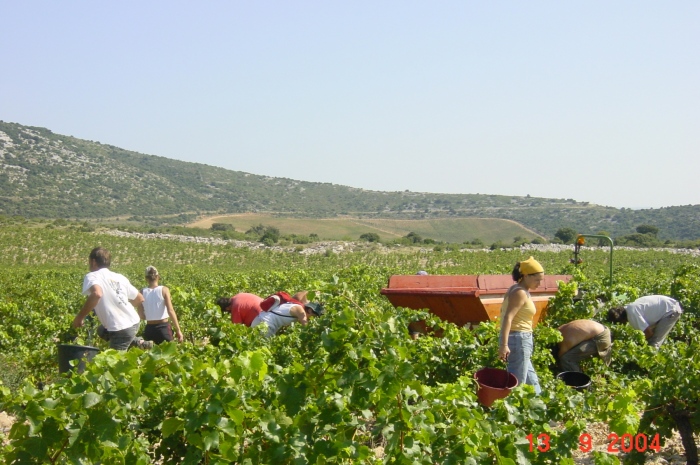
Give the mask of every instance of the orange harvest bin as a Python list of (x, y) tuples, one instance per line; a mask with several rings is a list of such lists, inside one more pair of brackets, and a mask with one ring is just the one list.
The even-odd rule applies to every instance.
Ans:
[[(460, 326), (474, 326), (481, 322), (498, 319), (505, 292), (514, 284), (511, 275), (395, 275), (390, 277), (388, 286), (380, 291), (396, 307), (402, 307), (414, 309), (426, 309), (442, 319)], [(558, 289), (557, 281), (569, 282), (571, 275), (546, 275), (538, 288), (530, 292), (537, 310), (533, 320), (533, 326), (544, 317), (549, 300), (555, 295)]]

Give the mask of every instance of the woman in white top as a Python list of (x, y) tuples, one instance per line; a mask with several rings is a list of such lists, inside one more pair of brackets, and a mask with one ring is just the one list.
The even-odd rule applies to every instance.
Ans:
[(184, 338), (180, 328), (177, 316), (172, 305), (170, 293), (168, 287), (159, 285), (160, 276), (156, 268), (152, 266), (147, 266), (145, 276), (149, 286), (143, 289), (142, 293), (144, 297), (144, 301), (139, 310), (142, 319), (146, 320), (147, 324), (143, 334), (144, 340), (150, 340), (157, 344), (166, 341), (173, 341), (172, 324), (176, 330), (177, 341), (182, 342)]
[(319, 304), (314, 302), (302, 301), (301, 305), (297, 303), (288, 303), (282, 304), (267, 311), (261, 311), (251, 324), (252, 328), (264, 322), (267, 324), (268, 328), (267, 336), (270, 337), (274, 335), (283, 327), (288, 326), (297, 321), (303, 325), (308, 324), (310, 316), (320, 316), (324, 311), (323, 307)]

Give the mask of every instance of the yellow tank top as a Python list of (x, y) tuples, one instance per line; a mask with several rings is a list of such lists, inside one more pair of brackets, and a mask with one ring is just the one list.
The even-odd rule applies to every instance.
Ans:
[[(533, 318), (536, 312), (536, 308), (528, 291), (527, 296), (528, 296), (524, 304), (516, 313), (511, 324), (510, 331), (531, 332), (533, 331)], [(508, 299), (511, 293), (516, 290), (517, 285), (511, 287), (507, 292), (502, 303), (500, 316), (502, 320), (508, 307)]]

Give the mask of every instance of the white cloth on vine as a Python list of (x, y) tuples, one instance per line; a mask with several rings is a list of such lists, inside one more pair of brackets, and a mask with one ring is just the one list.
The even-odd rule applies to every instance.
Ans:
[(143, 306), (144, 310), (144, 314), (147, 321), (162, 320), (169, 317), (162, 292), (163, 286), (158, 286), (155, 288), (145, 288), (141, 291), (144, 298)]
[(672, 298), (661, 295), (651, 295), (642, 297), (625, 306), (628, 322), (634, 328), (642, 331), (646, 330), (649, 326), (653, 326), (659, 322), (664, 317), (673, 312), (678, 313), (682, 313), (682, 309), (678, 301)]
[(90, 288), (94, 285), (98, 285), (102, 291), (102, 296), (95, 307), (94, 310), (101, 324), (109, 331), (119, 331), (133, 326), (141, 322), (138, 313), (130, 302), (138, 296), (139, 292), (124, 275), (110, 271), (107, 267), (85, 274), (82, 291), (83, 295), (90, 295)]
[(297, 304), (291, 303), (285, 303), (287, 304), (282, 304), (269, 311), (261, 311), (251, 324), (251, 327), (254, 327), (261, 323), (265, 322), (268, 327), (268, 331), (267, 336), (270, 337), (276, 334), (282, 327), (290, 325), (298, 319), (290, 314), (290, 310)]

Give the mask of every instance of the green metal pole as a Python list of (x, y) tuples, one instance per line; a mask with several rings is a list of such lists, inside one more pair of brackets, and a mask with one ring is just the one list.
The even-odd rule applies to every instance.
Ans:
[(610, 237), (603, 235), (597, 235), (579, 234), (577, 237), (577, 243), (584, 245), (579, 242), (579, 238), (587, 238), (604, 239), (608, 241), (610, 246), (610, 258), (609, 285), (612, 286), (613, 282), (613, 245), (614, 247), (613, 241)]

